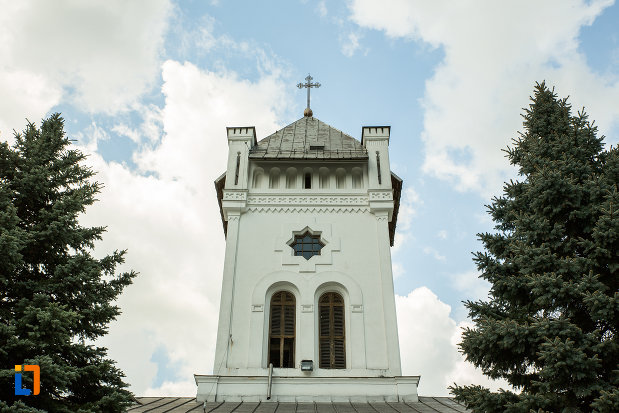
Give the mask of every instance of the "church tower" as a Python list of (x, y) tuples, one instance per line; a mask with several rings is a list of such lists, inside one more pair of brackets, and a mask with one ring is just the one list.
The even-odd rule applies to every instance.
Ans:
[(229, 149), (227, 169), (215, 182), (226, 241), (219, 321), (213, 375), (195, 375), (199, 401), (248, 400), (307, 401), (368, 400), (417, 401), (418, 376), (402, 377), (401, 370), (390, 249), (394, 240), (402, 180), (390, 171), (389, 150), (390, 126), (362, 127), (361, 142), (314, 117), (308, 104), (304, 117), (257, 142), (255, 127), (228, 127), (227, 134)]

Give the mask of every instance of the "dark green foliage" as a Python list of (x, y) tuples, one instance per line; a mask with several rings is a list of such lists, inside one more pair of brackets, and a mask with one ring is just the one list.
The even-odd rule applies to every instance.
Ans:
[(488, 301), (465, 302), (476, 327), (465, 330), (460, 347), (466, 358), (490, 377), (506, 379), (517, 391), (493, 393), (478, 386), (456, 386), (451, 389), (457, 398), (475, 412), (582, 411), (619, 411), (619, 345), (617, 339), (619, 316), (619, 192), (619, 152), (616, 147), (604, 150), (603, 139), (596, 136), (597, 130), (582, 111), (574, 116), (566, 99), (560, 99), (543, 84), (537, 84), (532, 102), (524, 115), (524, 131), (507, 151), (509, 161), (518, 167), (521, 179), (506, 183), (502, 197), (494, 198), (488, 208), (498, 232), (478, 234), (486, 249), (473, 257), (483, 277), (492, 284)]
[[(56, 113), (43, 122), (40, 129), (30, 123), (24, 132), (16, 135), (16, 144), (11, 148), (6, 142), (0, 144), (0, 411), (101, 412), (120, 412), (129, 404), (132, 397), (122, 380), (123, 375), (106, 356), (106, 349), (88, 343), (106, 333), (107, 324), (121, 312), (112, 302), (131, 281), (136, 274), (132, 272), (114, 275), (115, 267), (123, 262), (124, 251), (117, 252), (97, 260), (91, 256), (95, 241), (100, 240), (105, 227), (86, 228), (79, 224), (78, 215), (85, 212), (86, 207), (94, 203), (101, 184), (90, 181), (95, 172), (80, 164), (86, 156), (72, 147), (63, 130), (63, 119)], [(38, 396), (14, 396), (15, 364), (39, 364), (41, 372), (41, 390)], [(32, 373), (23, 373), (24, 387), (32, 389)]]

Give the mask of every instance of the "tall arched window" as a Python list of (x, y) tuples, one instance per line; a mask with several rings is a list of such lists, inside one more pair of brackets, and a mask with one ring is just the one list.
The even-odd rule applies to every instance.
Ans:
[(295, 315), (296, 311), (295, 298), (292, 293), (285, 291), (280, 291), (273, 295), (271, 299), (270, 312), (269, 341), (269, 363), (273, 363), (274, 367), (294, 368), (295, 335)]
[(320, 297), (319, 302), (319, 367), (326, 369), (342, 369), (346, 368), (345, 334), (344, 301), (340, 294), (333, 292), (327, 292)]

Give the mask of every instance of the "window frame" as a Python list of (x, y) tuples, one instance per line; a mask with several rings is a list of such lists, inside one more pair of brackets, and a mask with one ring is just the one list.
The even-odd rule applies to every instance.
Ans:
[[(289, 244), (293, 251), (293, 255), (296, 256), (302, 257), (308, 260), (315, 256), (321, 256), (321, 250), (327, 245), (322, 239), (321, 234), (313, 234), (310, 230), (306, 230), (300, 234), (294, 234), (292, 240)], [(312, 243), (304, 242), (307, 237), (311, 237)], [(306, 256), (306, 252), (310, 254), (309, 256)], [(297, 248), (298, 245), (302, 248)]]

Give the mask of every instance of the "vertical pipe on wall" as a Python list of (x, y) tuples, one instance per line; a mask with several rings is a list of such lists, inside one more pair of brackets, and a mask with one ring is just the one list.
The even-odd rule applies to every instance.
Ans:
[(271, 363), (269, 363), (269, 370), (268, 381), (267, 396), (267, 400), (270, 400), (271, 396), (272, 379), (273, 369), (273, 364)]

